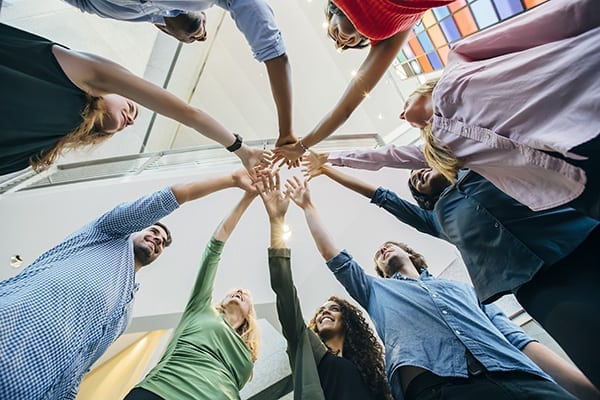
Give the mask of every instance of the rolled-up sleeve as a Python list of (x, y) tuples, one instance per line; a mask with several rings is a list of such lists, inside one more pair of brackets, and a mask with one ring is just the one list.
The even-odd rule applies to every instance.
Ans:
[(229, 12), (237, 27), (242, 32), (250, 46), (255, 59), (262, 62), (278, 57), (286, 53), (284, 42), (280, 31), (275, 22), (274, 13), (272, 9), (266, 1), (262, 0), (219, 0), (216, 4)]
[(334, 274), (336, 278), (345, 288), (348, 292), (363, 308), (367, 309), (370, 295), (373, 277), (366, 274), (363, 269), (346, 250), (342, 250), (339, 254), (327, 261), (327, 265)]
[(496, 304), (491, 304), (487, 305), (483, 305), (482, 308), (492, 323), (506, 338), (510, 343), (518, 349), (521, 350), (529, 343), (535, 340), (525, 333), (522, 328), (521, 328), (511, 321), (501, 309)]

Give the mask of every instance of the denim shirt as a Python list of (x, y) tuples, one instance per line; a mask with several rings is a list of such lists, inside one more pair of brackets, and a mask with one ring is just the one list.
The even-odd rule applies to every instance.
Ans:
[(445, 240), (455, 245), (462, 255), (480, 301), (488, 303), (509, 292), (514, 292), (522, 285), (530, 280), (542, 268), (550, 266), (564, 258), (579, 246), (599, 223), (568, 207), (561, 207), (535, 212), (504, 193), (480, 175), (472, 171), (461, 171), (458, 181), (443, 192), (432, 211), (423, 210), (386, 189), (379, 187), (372, 197), (371, 202), (385, 209), (401, 221), (410, 225), (420, 231)]
[(43, 254), (19, 274), (0, 283), (0, 371), (0, 399), (75, 399), (81, 379), (91, 366), (124, 331), (129, 321), (134, 298), (138, 286), (135, 280), (133, 244), (130, 234), (144, 229), (176, 209), (179, 205), (170, 189), (166, 188), (132, 202), (119, 205), (71, 235), (58, 245)]
[(520, 350), (533, 340), (519, 327), (511, 322), (496, 305), (480, 305), (472, 288), (467, 283), (434, 278), (426, 270), (416, 280), (397, 273), (390, 279), (378, 278), (367, 274), (345, 249), (344, 250), (327, 262), (328, 267), (353, 298), (368, 312), (385, 347), (387, 375), (390, 381), (395, 370), (402, 366), (414, 366), (426, 369), (438, 375), (448, 377), (468, 377), (466, 354), (467, 349), (490, 371), (524, 371), (552, 380), (542, 371)]
[(281, 33), (275, 22), (273, 10), (265, 0), (122, 0), (64, 0), (68, 3), (80, 9), (81, 11), (98, 15), (102, 17), (133, 22), (150, 22), (155, 24), (164, 25), (164, 17), (173, 17), (183, 13), (205, 10), (215, 5), (229, 12), (237, 27), (244, 35), (251, 48), (255, 59), (262, 62), (281, 56), (286, 52)]

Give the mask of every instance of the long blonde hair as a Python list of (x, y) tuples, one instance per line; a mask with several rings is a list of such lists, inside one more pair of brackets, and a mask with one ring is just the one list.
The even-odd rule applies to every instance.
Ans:
[[(429, 122), (419, 131), (424, 142), (423, 153), (428, 165), (433, 168), (438, 170), (443, 176), (451, 182), (454, 182), (458, 171), (462, 166), (460, 161), (456, 158), (451, 150), (440, 142), (438, 138), (434, 135), (431, 122)], [(417, 94), (422, 95), (432, 96), (432, 92), (439, 80), (439, 77), (430, 79), (417, 88), (411, 95)]]
[[(260, 348), (260, 334), (254, 304), (252, 304), (245, 322), (239, 327), (236, 330), (250, 351), (252, 360), (254, 363), (257, 359)], [(218, 313), (224, 314), (225, 310), (223, 306), (223, 302), (218, 303), (215, 307)]]
[(36, 172), (40, 172), (49, 168), (64, 151), (84, 146), (97, 144), (109, 138), (114, 133), (108, 133), (102, 130), (101, 123), (106, 112), (106, 106), (103, 98), (86, 95), (86, 103), (81, 113), (83, 121), (79, 126), (59, 140), (53, 148), (47, 151), (43, 151), (38, 154), (31, 157), (29, 163)]

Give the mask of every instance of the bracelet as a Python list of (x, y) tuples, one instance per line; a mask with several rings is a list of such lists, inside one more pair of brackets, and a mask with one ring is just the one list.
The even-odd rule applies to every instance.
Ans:
[(300, 140), (298, 142), (303, 151), (306, 152), (310, 150), (303, 144), (302, 139), (298, 139)]
[(239, 134), (235, 133), (233, 133), (236, 139), (234, 143), (226, 148), (229, 152), (234, 152), (238, 150), (241, 147), (243, 139)]

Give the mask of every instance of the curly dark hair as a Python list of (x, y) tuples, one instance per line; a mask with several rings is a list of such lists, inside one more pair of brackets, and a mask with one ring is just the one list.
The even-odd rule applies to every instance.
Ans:
[[(383, 347), (366, 320), (361, 310), (347, 301), (336, 296), (331, 296), (327, 300), (334, 302), (340, 306), (343, 324), (345, 328), (345, 335), (342, 353), (344, 357), (353, 363), (357, 368), (361, 376), (363, 381), (368, 387), (375, 399), (392, 400), (390, 389), (387, 382), (383, 351)], [(320, 336), (316, 324), (317, 312), (309, 322), (309, 328)]]
[[(330, 21), (334, 15), (345, 16), (342, 10), (341, 10), (330, 0), (326, 4), (325, 10), (325, 14), (327, 25)], [(370, 40), (367, 38), (361, 35), (361, 41), (355, 45), (351, 46), (344, 45), (340, 50), (353, 49), (361, 49), (366, 47), (370, 45)], [(336, 39), (332, 35), (328, 28), (328, 37), (337, 43)]]

